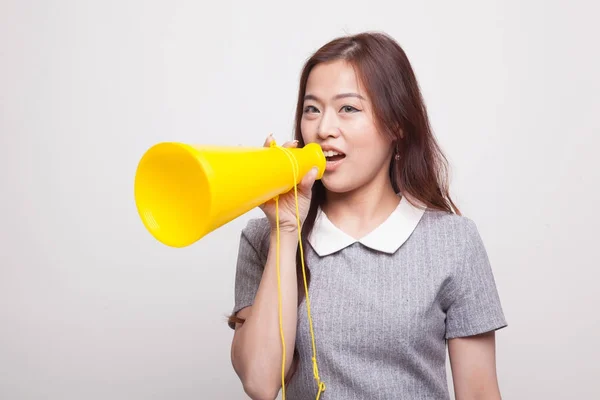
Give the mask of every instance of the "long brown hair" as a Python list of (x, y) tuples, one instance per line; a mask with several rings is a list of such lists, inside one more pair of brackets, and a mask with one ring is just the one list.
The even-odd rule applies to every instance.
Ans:
[[(435, 138), (431, 128), (425, 104), (413, 69), (404, 51), (396, 41), (385, 33), (377, 32), (365, 32), (359, 34), (339, 37), (326, 44), (315, 52), (306, 62), (301, 72), (295, 116), (294, 138), (299, 141), (299, 147), (304, 145), (301, 129), (304, 104), (304, 97), (309, 76), (313, 68), (318, 64), (340, 60), (344, 60), (354, 67), (371, 101), (377, 125), (380, 131), (392, 139), (398, 156), (392, 158), (389, 171), (394, 190), (404, 195), (409, 201), (416, 200), (415, 205), (446, 212), (461, 214), (449, 195), (448, 174), (448, 163)], [(308, 214), (302, 227), (302, 240), (304, 244), (313, 228), (319, 208), (325, 200), (325, 188), (318, 180), (313, 186), (311, 203)], [(300, 254), (298, 250), (297, 257), (298, 303), (302, 302), (305, 293)], [(298, 356), (297, 348), (294, 354), (292, 367), (287, 377), (288, 381), (297, 369)], [(310, 283), (310, 272), (305, 260), (307, 283)], [(243, 322), (233, 316), (232, 322)]]

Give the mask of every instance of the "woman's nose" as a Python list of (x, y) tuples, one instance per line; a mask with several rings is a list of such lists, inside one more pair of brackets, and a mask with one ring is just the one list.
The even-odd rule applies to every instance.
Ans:
[(323, 140), (329, 137), (335, 137), (339, 136), (340, 132), (338, 120), (337, 120), (336, 116), (331, 113), (324, 113), (319, 125), (317, 135)]

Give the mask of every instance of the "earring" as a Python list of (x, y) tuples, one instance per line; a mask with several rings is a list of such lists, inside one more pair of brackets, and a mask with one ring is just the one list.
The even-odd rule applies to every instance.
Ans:
[(396, 161), (400, 160), (400, 156), (397, 152), (395, 156), (396, 157), (394, 157)]

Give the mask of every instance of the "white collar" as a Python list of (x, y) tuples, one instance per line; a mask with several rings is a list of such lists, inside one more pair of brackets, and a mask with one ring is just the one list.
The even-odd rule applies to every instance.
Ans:
[(380, 251), (385, 253), (392, 254), (400, 248), (413, 232), (425, 211), (425, 209), (412, 205), (403, 195), (398, 206), (383, 223), (361, 239), (356, 239), (345, 233), (331, 222), (323, 211), (319, 209), (313, 229), (308, 239), (309, 242), (319, 256), (325, 256), (336, 252), (357, 242), (374, 250)]

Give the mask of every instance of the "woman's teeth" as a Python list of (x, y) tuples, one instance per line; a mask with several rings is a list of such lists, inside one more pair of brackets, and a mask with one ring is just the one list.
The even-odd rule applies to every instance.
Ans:
[(331, 151), (324, 151), (324, 154), (328, 162), (329, 161), (336, 161), (340, 160), (346, 156), (342, 153), (336, 152), (337, 151), (333, 151), (329, 150)]

